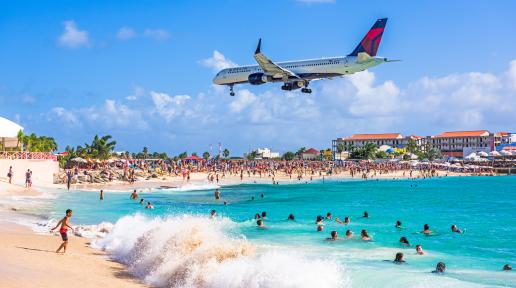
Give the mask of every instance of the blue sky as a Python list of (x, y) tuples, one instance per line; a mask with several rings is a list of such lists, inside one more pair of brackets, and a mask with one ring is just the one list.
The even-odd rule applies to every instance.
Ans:
[[(516, 130), (516, 39), (512, 30), (516, 25), (516, 1), (421, 1), (361, 1), (285, 0), (278, 1), (183, 1), (1, 1), (0, 22), (0, 115), (18, 122), (29, 132), (54, 136), (61, 147), (85, 143), (95, 134), (111, 134), (119, 141), (118, 150), (140, 151), (143, 146), (175, 154), (186, 150), (201, 153), (220, 142), (235, 154), (257, 147), (270, 147), (281, 152), (303, 146), (329, 148), (332, 139), (356, 133), (399, 132), (406, 134), (432, 135), (447, 130), (465, 129)], [(379, 66), (351, 77), (314, 82), (312, 95), (281, 92), (279, 85), (239, 86), (236, 97), (228, 97), (228, 91), (213, 86), (211, 82), (217, 67), (253, 63), (252, 55), (258, 38), (263, 38), (262, 51), (275, 61), (345, 55), (353, 49), (376, 19), (387, 16), (389, 20), (378, 54), (404, 61)]]

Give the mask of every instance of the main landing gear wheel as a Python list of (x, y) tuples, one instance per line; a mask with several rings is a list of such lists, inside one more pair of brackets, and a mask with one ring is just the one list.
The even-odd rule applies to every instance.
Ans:
[(301, 90), (302, 93), (308, 93), (308, 94), (312, 93), (312, 91), (309, 87), (308, 89), (309, 81), (305, 81), (304, 83), (304, 87)]
[(235, 96), (235, 91), (234, 93), (233, 86), (235, 85), (229, 85), (230, 89), (230, 96)]

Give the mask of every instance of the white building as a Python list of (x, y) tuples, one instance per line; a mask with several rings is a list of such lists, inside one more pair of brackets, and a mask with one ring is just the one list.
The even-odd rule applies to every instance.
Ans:
[(20, 130), (23, 130), (23, 127), (14, 122), (2, 117), (0, 117), (0, 151), (4, 150), (7, 148), (12, 148), (17, 146), (18, 145), (18, 141), (17, 136)]
[(255, 150), (257, 154), (257, 158), (265, 159), (280, 158), (280, 153), (278, 152), (273, 152), (268, 148), (259, 148)]

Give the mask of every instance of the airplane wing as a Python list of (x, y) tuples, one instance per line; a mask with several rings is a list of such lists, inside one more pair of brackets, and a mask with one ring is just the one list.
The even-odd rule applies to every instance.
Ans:
[(282, 78), (286, 80), (290, 77), (300, 78), (298, 75), (287, 69), (281, 67), (273, 62), (264, 55), (261, 51), (261, 37), (260, 39), (257, 48), (255, 52), (254, 57), (258, 64), (263, 69), (265, 73), (269, 74), (275, 78)]

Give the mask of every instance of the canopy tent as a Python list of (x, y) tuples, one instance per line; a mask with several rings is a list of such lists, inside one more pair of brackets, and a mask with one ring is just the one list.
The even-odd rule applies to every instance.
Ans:
[(501, 150), (500, 153), (500, 154), (506, 156), (510, 156), (514, 154), (510, 152), (512, 151), (505, 150)]
[(392, 148), (391, 146), (387, 145), (381, 145), (378, 149), (378, 150), (386, 152), (387, 150)]
[(488, 155), (489, 154), (484, 151), (481, 151), (477, 153), (477, 155), (483, 157), (487, 157)]
[(18, 145), (18, 141), (17, 136), (20, 130), (23, 130), (23, 127), (14, 122), (2, 117), (0, 117), (0, 150), (4, 150), (7, 147), (15, 147)]
[(88, 161), (80, 157), (76, 157), (74, 158), (73, 158), (69, 161), (80, 163), (87, 163)]

